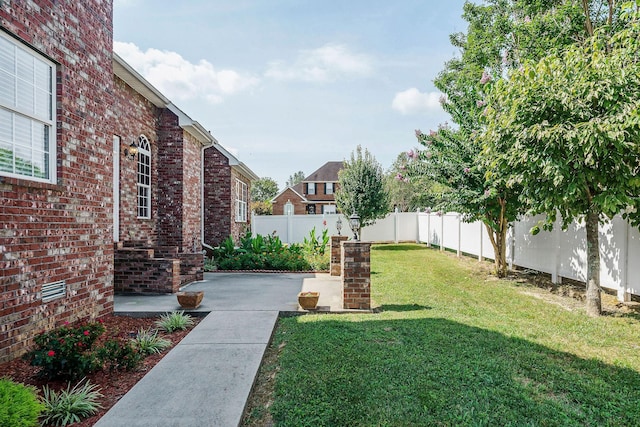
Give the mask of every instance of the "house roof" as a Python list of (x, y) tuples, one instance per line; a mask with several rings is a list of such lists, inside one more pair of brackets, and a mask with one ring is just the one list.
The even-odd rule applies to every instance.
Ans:
[(192, 135), (206, 147), (213, 146), (229, 159), (229, 164), (243, 175), (252, 180), (256, 180), (260, 178), (250, 169), (221, 145), (213, 136), (210, 132), (203, 127), (200, 123), (192, 119), (178, 107), (167, 98), (124, 60), (117, 53), (113, 52), (113, 69), (116, 76), (121, 79), (137, 92), (159, 108), (167, 108), (177, 116), (179, 120), (179, 126)]
[(281, 196), (288, 190), (290, 190), (294, 192), (301, 200), (301, 201), (306, 202), (307, 200), (305, 196), (303, 194), (303, 183), (301, 182), (292, 187), (290, 186), (289, 186), (284, 189), (273, 198), (272, 197), (271, 202), (273, 202)]
[(344, 166), (344, 161), (329, 161), (317, 170), (305, 178), (302, 182), (338, 182), (338, 173)]

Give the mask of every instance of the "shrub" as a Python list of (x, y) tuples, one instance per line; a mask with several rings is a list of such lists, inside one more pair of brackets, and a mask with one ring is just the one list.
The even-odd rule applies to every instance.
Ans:
[(144, 354), (138, 350), (133, 342), (127, 342), (123, 343), (114, 338), (105, 342), (104, 346), (97, 350), (97, 355), (104, 367), (111, 371), (120, 370), (132, 371), (138, 368), (144, 358)]
[(142, 329), (138, 331), (136, 338), (132, 339), (132, 343), (138, 350), (138, 351), (144, 355), (149, 355), (155, 353), (160, 353), (172, 345), (171, 341), (158, 336), (158, 332), (156, 331)]
[(27, 357), (32, 365), (41, 367), (39, 376), (49, 379), (74, 379), (82, 376), (96, 369), (98, 365), (92, 348), (97, 338), (104, 333), (105, 329), (101, 322), (93, 322), (75, 327), (66, 325), (39, 335), (35, 338), (36, 349), (29, 353)]
[(156, 326), (170, 333), (179, 330), (184, 330), (193, 325), (195, 320), (189, 315), (184, 313), (184, 311), (175, 311), (177, 312), (166, 313), (162, 315), (160, 319), (156, 321)]
[(328, 271), (330, 267), (330, 263), (329, 252), (326, 252), (322, 254), (311, 254), (305, 255), (305, 259), (308, 263), (311, 270), (316, 271)]
[(30, 427), (37, 426), (40, 413), (44, 410), (44, 406), (38, 398), (36, 389), (32, 387), (17, 383), (5, 378), (0, 378), (0, 426), (25, 427)]
[(47, 385), (43, 389), (43, 399), (45, 410), (42, 420), (44, 424), (50, 424), (56, 426), (65, 426), (69, 424), (75, 423), (96, 413), (101, 406), (98, 401), (102, 395), (96, 385), (91, 384), (87, 380), (83, 385), (81, 380), (78, 384), (71, 389), (70, 383), (66, 390), (57, 391), (50, 389)]

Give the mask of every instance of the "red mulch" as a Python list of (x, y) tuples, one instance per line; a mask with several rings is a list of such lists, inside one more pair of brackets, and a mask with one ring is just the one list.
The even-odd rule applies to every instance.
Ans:
[[(117, 371), (113, 372), (99, 371), (87, 375), (87, 379), (93, 384), (97, 384), (100, 388), (100, 392), (104, 395), (100, 402), (103, 408), (97, 414), (78, 423), (71, 425), (75, 427), (88, 427), (92, 426), (154, 366), (171, 350), (169, 348), (160, 354), (156, 354), (146, 357), (137, 371)], [(55, 389), (67, 388), (67, 383), (62, 381), (48, 381), (37, 378), (39, 368), (32, 366), (22, 358), (18, 358), (0, 365), (0, 377), (8, 377), (17, 382), (35, 386), (39, 389), (46, 384)], [(158, 318), (139, 318), (110, 315), (102, 318), (106, 330), (105, 337), (129, 337), (131, 333), (135, 333), (140, 329), (154, 328), (154, 323)], [(169, 334), (160, 331), (158, 335), (170, 340), (174, 347), (190, 330), (179, 331)], [(196, 324), (200, 321), (199, 317), (194, 319)]]

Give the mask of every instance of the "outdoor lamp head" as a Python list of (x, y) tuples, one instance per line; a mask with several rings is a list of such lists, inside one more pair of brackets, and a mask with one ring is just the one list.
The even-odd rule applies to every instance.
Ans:
[(138, 152), (138, 148), (135, 142), (132, 142), (129, 146), (125, 148), (124, 152), (125, 156), (131, 160), (133, 160), (137, 154)]
[(342, 228), (342, 224), (341, 217), (338, 217), (336, 224), (336, 228), (338, 233), (339, 236)]
[(354, 233), (354, 240), (359, 240), (360, 222), (360, 217), (355, 212), (350, 216), (349, 220), (350, 226), (352, 230)]

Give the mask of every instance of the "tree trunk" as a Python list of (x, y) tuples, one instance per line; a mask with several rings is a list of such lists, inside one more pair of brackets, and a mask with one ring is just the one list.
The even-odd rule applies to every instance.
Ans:
[(586, 217), (587, 262), (586, 304), (586, 311), (589, 316), (595, 317), (601, 315), (601, 298), (600, 275), (599, 237), (598, 233), (599, 213), (590, 210)]
[(507, 228), (505, 227), (501, 228), (500, 231), (494, 231), (492, 227), (485, 223), (486, 228), (495, 254), (494, 260), (495, 274), (499, 277), (506, 277), (508, 269), (508, 266), (506, 260), (506, 234)]

